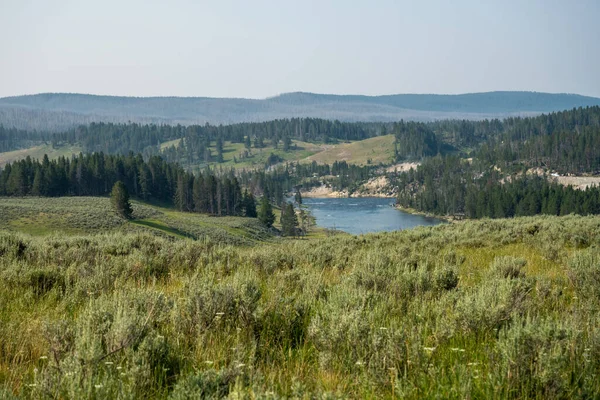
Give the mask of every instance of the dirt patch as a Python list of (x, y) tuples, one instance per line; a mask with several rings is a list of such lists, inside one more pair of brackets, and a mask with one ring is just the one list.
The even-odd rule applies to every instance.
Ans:
[(404, 162), (406, 163), (401, 163), (393, 165), (387, 168), (386, 170), (388, 173), (399, 172), (406, 172), (410, 170), (411, 169), (415, 169), (421, 164), (417, 162)]
[(331, 187), (324, 185), (319, 186), (307, 191), (302, 191), (301, 193), (303, 197), (312, 198), (326, 198), (349, 197), (370, 197), (393, 198), (397, 195), (397, 189), (390, 186), (388, 179), (384, 176), (372, 178), (369, 181), (361, 185), (357, 190), (350, 194), (349, 194), (347, 190), (339, 191), (334, 191)]
[(316, 187), (308, 191), (301, 191), (302, 197), (311, 198), (329, 198), (348, 197), (348, 191), (335, 191), (330, 187), (323, 185), (322, 186)]
[(571, 186), (576, 189), (583, 190), (589, 187), (596, 186), (600, 186), (600, 176), (562, 176), (555, 173), (550, 173), (541, 168), (528, 169), (527, 174), (543, 176), (545, 173), (549, 180), (554, 181), (562, 185), (567, 186)]
[(596, 186), (600, 186), (600, 177), (593, 177), (571, 176), (560, 176), (556, 177), (552, 176), (550, 178), (555, 180), (559, 183), (566, 186), (572, 186), (576, 189), (584, 190), (589, 187)]

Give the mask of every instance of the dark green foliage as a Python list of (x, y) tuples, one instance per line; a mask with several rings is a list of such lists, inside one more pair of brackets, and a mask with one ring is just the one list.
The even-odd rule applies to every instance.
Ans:
[(287, 152), (289, 151), (291, 146), (292, 146), (292, 141), (290, 137), (291, 136), (285, 135), (283, 139), (283, 150)]
[(65, 290), (65, 281), (63, 275), (59, 271), (52, 269), (39, 269), (28, 272), (28, 285), (36, 296), (42, 296), (54, 288)]
[(273, 153), (271, 153), (267, 159), (265, 166), (268, 167), (275, 165), (283, 161), (283, 159), (277, 155)]
[(495, 169), (468, 162), (455, 156), (430, 158), (415, 170), (400, 174), (398, 184), (401, 189), (396, 200), (400, 206), (440, 215), (463, 216), (470, 218), (501, 218), (542, 214), (557, 215), (566, 215), (572, 213), (587, 215), (600, 213), (600, 187), (589, 187), (585, 190), (578, 190), (555, 183), (542, 176), (515, 175), (505, 176)]
[(132, 210), (129, 198), (129, 194), (127, 188), (123, 182), (117, 181), (113, 186), (110, 197), (111, 197), (111, 203), (113, 207), (117, 214), (123, 218), (128, 219), (132, 218)]
[(221, 399), (227, 397), (231, 388), (240, 374), (240, 370), (229, 369), (225, 369), (218, 371), (210, 369), (196, 374), (181, 378), (178, 382), (168, 399), (174, 400), (213, 399)]
[(260, 201), (258, 213), (258, 219), (264, 226), (268, 228), (272, 227), (272, 226), (275, 221), (275, 216), (273, 212), (272, 206), (269, 200), (266, 196), (263, 196)]
[[(304, 141), (329, 143), (339, 140), (360, 140), (376, 136), (380, 130), (381, 123), (345, 123), (313, 118), (294, 118), (256, 123), (243, 123), (231, 125), (191, 125), (186, 127), (179, 125), (144, 125), (136, 123), (123, 124), (105, 123), (94, 123), (83, 125), (69, 131), (47, 136), (55, 143), (77, 143), (89, 152), (104, 152), (110, 154), (142, 153), (146, 157), (160, 154), (168, 161), (181, 163), (187, 165), (214, 161), (223, 162), (223, 142), (228, 141), (235, 143), (244, 143), (247, 149), (250, 149), (252, 141), (255, 148), (265, 148), (265, 141), (277, 142), (282, 138), (284, 150), (288, 151), (293, 147), (292, 139)], [(159, 144), (176, 139), (181, 139), (178, 145), (161, 151)], [(212, 159), (210, 147), (212, 141), (216, 146), (216, 160)], [(34, 139), (39, 136), (31, 134)]]
[(282, 207), (281, 218), (282, 232), (284, 236), (297, 236), (298, 220), (293, 204), (288, 202)]
[(509, 167), (519, 163), (529, 167), (542, 167), (562, 173), (596, 173), (600, 171), (600, 136), (598, 132), (600, 128), (600, 106), (579, 108), (532, 118), (510, 118), (503, 121), (503, 129), (500, 134), (493, 137), (478, 151), (478, 157), (486, 162), (503, 167)]
[(244, 216), (251, 218), (256, 218), (257, 216), (256, 204), (254, 196), (246, 190), (244, 192), (242, 203), (243, 201)]
[(9, 196), (97, 196), (108, 195), (117, 181), (122, 182), (124, 186), (134, 197), (146, 200), (156, 200), (174, 204), (179, 211), (193, 211), (218, 215), (242, 215), (242, 196), (239, 181), (233, 172), (217, 176), (215, 172), (208, 169), (195, 175), (184, 171), (176, 164), (166, 162), (156, 155), (145, 162), (141, 155), (128, 154), (127, 156), (107, 155), (102, 153), (84, 154), (70, 159), (63, 157), (51, 161), (45, 156), (42, 162), (29, 158), (6, 165), (0, 172), (0, 195)]
[(43, 133), (35, 131), (28, 131), (11, 128), (5, 128), (0, 122), (0, 153), (31, 147), (50, 140), (51, 135), (47, 133)]
[(426, 157), (437, 155), (440, 150), (440, 145), (435, 134), (428, 125), (422, 123), (402, 121), (393, 125), (393, 131), (395, 135), (395, 157), (396, 161), (419, 159)]
[(299, 190), (297, 188), (294, 198), (295, 200), (298, 205), (302, 205), (302, 196)]
[(217, 157), (217, 161), (218, 163), (222, 163), (223, 161), (223, 139), (221, 135), (218, 135), (216, 141)]
[(435, 276), (435, 284), (438, 289), (445, 290), (451, 290), (456, 288), (459, 282), (459, 277), (455, 270), (450, 268), (446, 268), (438, 270)]

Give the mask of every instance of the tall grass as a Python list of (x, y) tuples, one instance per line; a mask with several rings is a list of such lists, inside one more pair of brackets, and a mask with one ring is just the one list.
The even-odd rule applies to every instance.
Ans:
[(47, 398), (372, 398), (594, 398), (600, 397), (600, 291), (600, 218), (567, 216), (467, 222), (393, 233), (334, 237), (310, 241), (286, 241), (249, 247), (158, 237), (147, 232), (35, 237), (0, 230), (0, 379), (0, 397)]
[(168, 238), (189, 238), (197, 240), (209, 240), (238, 245), (253, 245), (260, 241), (269, 240), (270, 234), (256, 219), (236, 217), (222, 217), (218, 218), (200, 214), (179, 212), (135, 201), (133, 203), (133, 221), (129, 222), (119, 217), (114, 211), (108, 198), (96, 197), (70, 197), (48, 198), (24, 197), (26, 198), (0, 197), (0, 227), (15, 232), (23, 232), (38, 236), (56, 234), (83, 235), (91, 233), (120, 232), (125, 233), (148, 232)]

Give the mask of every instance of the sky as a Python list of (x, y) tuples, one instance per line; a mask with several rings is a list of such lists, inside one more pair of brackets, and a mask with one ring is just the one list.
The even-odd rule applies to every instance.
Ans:
[(318, 93), (375, 95), (403, 93), (464, 93), (500, 90), (515, 90), (581, 94), (600, 97), (600, 0), (442, 0), (436, 1), (360, 0), (212, 0), (0, 0), (0, 97), (48, 92), (62, 92), (133, 96), (187, 96), (264, 98), (287, 92), (301, 91)]

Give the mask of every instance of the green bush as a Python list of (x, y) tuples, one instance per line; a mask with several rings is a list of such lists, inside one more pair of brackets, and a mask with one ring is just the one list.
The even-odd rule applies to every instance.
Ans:
[[(196, 240), (148, 230), (121, 230), (85, 235), (48, 234), (37, 237), (0, 230), (0, 342), (0, 396), (26, 398), (439, 398), (600, 398), (600, 323), (597, 316), (600, 309), (600, 218), (567, 216), (460, 222), (431, 228), (363, 236), (337, 235), (332, 238), (256, 243), (238, 246), (227, 240)], [(240, 229), (240, 219), (230, 219), (220, 229)], [(38, 205), (26, 202), (17, 209), (39, 210)], [(575, 246), (582, 236), (588, 239), (586, 247)], [(202, 216), (192, 216), (189, 221), (205, 221)], [(556, 257), (548, 257), (546, 249), (552, 248)]]

